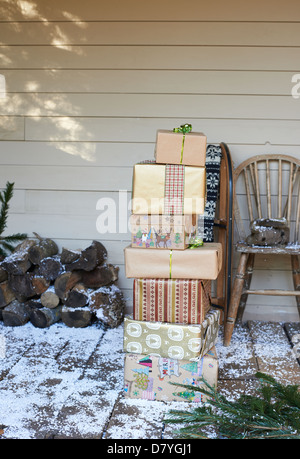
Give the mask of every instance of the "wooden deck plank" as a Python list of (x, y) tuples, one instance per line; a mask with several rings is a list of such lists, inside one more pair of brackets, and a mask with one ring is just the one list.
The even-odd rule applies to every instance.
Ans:
[(139, 399), (127, 399), (120, 397), (115, 406), (105, 434), (106, 439), (162, 439), (163, 424), (163, 420), (167, 405), (160, 401), (151, 401)]
[(251, 379), (258, 369), (253, 349), (253, 345), (248, 327), (240, 322), (237, 322), (233, 333), (230, 346), (228, 347), (223, 346), (223, 331), (221, 328), (219, 341), (216, 347), (219, 361), (219, 372), (218, 379), (219, 381), (228, 380), (240, 380)]
[(253, 339), (255, 353), (257, 360), (259, 372), (260, 371), (271, 375), (282, 383), (289, 384), (300, 384), (300, 368), (294, 353), (293, 352), (283, 327), (280, 323), (264, 322), (259, 322), (249, 321), (249, 326), (250, 332)]
[(94, 381), (89, 383), (89, 385), (85, 380), (80, 390), (75, 390), (74, 392), (64, 404), (57, 418), (56, 427), (57, 431), (54, 436), (55, 439), (63, 439), (67, 438), (76, 439), (101, 439), (104, 431), (116, 402), (120, 392), (113, 390), (105, 390), (101, 385)]

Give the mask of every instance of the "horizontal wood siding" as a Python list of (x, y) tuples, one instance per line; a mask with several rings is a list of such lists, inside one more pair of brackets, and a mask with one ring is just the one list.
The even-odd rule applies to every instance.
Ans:
[[(132, 299), (132, 281), (125, 278), (123, 250), (131, 241), (127, 225), (128, 213), (122, 211), (124, 203), (128, 204), (131, 197), (132, 167), (136, 162), (153, 158), (157, 128), (170, 129), (185, 122), (192, 123), (194, 131), (205, 131), (209, 143), (226, 142), (229, 146), (235, 166), (252, 155), (264, 153), (283, 153), (300, 157), (300, 99), (292, 98), (293, 76), (300, 73), (300, 6), (297, 0), (263, 2), (255, 0), (248, 4), (237, 0), (208, 2), (189, 0), (183, 4), (177, 0), (142, 2), (135, 0), (90, 0), (86, 3), (75, 0), (54, 0), (47, 2), (40, 0), (1, 0), (0, 5), (0, 74), (5, 77), (6, 95), (0, 98), (0, 189), (8, 180), (15, 182), (15, 191), (10, 210), (7, 232), (25, 231), (31, 236), (33, 231), (56, 240), (59, 247), (84, 248), (93, 239), (99, 239), (107, 246), (110, 261), (120, 266), (119, 284), (124, 291), (130, 311)], [(250, 318), (298, 320), (295, 299), (251, 296), (248, 301), (245, 315)], [(260, 256), (256, 262), (258, 273), (253, 279), (253, 288), (291, 287), (289, 260), (282, 256), (279, 262)], [(96, 225), (104, 199), (115, 203), (116, 231), (99, 235)]]

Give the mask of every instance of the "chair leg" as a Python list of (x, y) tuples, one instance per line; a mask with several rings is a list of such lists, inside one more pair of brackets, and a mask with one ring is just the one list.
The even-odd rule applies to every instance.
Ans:
[(224, 345), (229, 347), (231, 339), (239, 305), (244, 285), (246, 268), (249, 254), (247, 253), (242, 253), (240, 257), (238, 268), (236, 273), (232, 292), (228, 311), (225, 325), (224, 336)]
[[(300, 268), (298, 255), (291, 255), (291, 260), (292, 270), (294, 289), (296, 290), (300, 290)], [(299, 317), (300, 317), (300, 296), (296, 296), (297, 305)]]
[[(250, 253), (247, 260), (245, 276), (244, 289), (249, 289), (250, 287), (253, 271), (254, 262), (255, 258), (255, 254), (254, 253)], [(238, 319), (242, 320), (247, 301), (248, 295), (247, 293), (242, 293), (241, 298), (237, 313), (237, 319)]]

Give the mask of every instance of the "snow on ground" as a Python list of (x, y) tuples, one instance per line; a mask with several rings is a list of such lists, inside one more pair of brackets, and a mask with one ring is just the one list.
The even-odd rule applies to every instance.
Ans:
[[(70, 328), (62, 323), (57, 323), (46, 329), (35, 328), (29, 323), (21, 327), (6, 327), (0, 321), (0, 425), (6, 426), (2, 438), (38, 438), (43, 438), (51, 432), (67, 436), (77, 435), (86, 436), (100, 434), (106, 426), (113, 407), (123, 389), (123, 326), (105, 331), (96, 323), (86, 328)], [(193, 408), (197, 405), (184, 402), (172, 402), (166, 403), (155, 401), (122, 399), (119, 404), (121, 411), (116, 414), (117, 423), (111, 426), (106, 438), (127, 438), (131, 439), (146, 438), (149, 434), (150, 426), (154, 433), (157, 425), (158, 432), (164, 415), (171, 409)], [(231, 347), (224, 348), (221, 337), (216, 347), (219, 359), (219, 372), (226, 371), (229, 378), (238, 379), (255, 373), (252, 358), (249, 334), (245, 329), (237, 329), (232, 338)], [(274, 344), (269, 336), (257, 345), (264, 349), (264, 354), (274, 352)], [(172, 438), (170, 427), (166, 426), (164, 438)], [(126, 416), (126, 413), (135, 412), (139, 415)]]

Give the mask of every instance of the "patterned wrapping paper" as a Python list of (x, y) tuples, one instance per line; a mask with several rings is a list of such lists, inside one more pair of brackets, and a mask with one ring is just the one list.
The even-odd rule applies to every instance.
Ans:
[(133, 320), (154, 321), (190, 324), (199, 324), (203, 321), (211, 306), (211, 280), (187, 279), (134, 279), (133, 284)]
[(132, 247), (156, 249), (173, 249), (182, 250), (187, 248), (192, 240), (196, 236), (197, 216), (195, 215), (146, 215), (132, 214), (130, 217), (131, 245)]
[(129, 317), (125, 317), (124, 322), (124, 351), (128, 353), (146, 354), (150, 353), (154, 353), (159, 356), (178, 360), (197, 361), (205, 355), (217, 342), (218, 338), (220, 313), (219, 310), (211, 310), (206, 316), (205, 320), (200, 324), (187, 325), (162, 322), (137, 321)]
[(156, 139), (155, 158), (157, 163), (172, 164), (180, 164), (196, 166), (205, 166), (206, 154), (206, 148), (207, 138), (203, 133), (197, 132), (189, 132), (185, 134), (184, 143), (183, 138), (184, 134), (180, 132), (175, 132), (168, 130), (158, 130)]
[[(200, 402), (207, 400), (207, 396), (196, 390), (199, 386), (205, 388), (204, 378), (209, 385), (217, 387), (218, 373), (218, 360), (215, 346), (210, 351), (197, 362), (191, 362), (183, 360), (178, 360), (159, 357), (155, 354), (142, 355), (129, 353), (125, 355), (124, 382), (124, 392), (125, 398), (156, 400), (167, 401), (177, 401)], [(188, 391), (183, 387), (170, 384), (170, 382), (174, 383), (191, 385), (195, 387), (194, 391)]]
[(216, 207), (219, 189), (220, 169), (221, 160), (222, 156), (222, 151), (220, 145), (216, 145), (208, 144), (206, 151), (206, 186), (207, 184), (206, 193), (207, 193), (206, 198), (205, 210), (203, 216), (198, 218), (204, 223), (203, 233), (203, 240), (206, 242), (214, 242), (214, 226)]
[(149, 161), (147, 162), (135, 164), (133, 170), (132, 199), (132, 214), (204, 214), (206, 194), (206, 172), (205, 167), (199, 167), (170, 164), (164, 165)]

